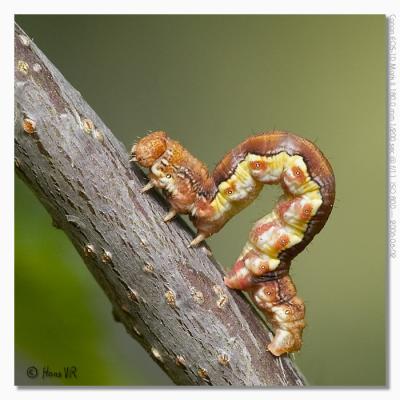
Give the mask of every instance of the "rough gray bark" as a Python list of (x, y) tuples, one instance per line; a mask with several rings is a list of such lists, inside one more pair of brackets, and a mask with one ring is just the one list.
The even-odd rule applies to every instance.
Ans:
[(304, 379), (289, 357), (275, 357), (265, 350), (271, 338), (268, 329), (242, 294), (228, 289), (224, 286), (222, 269), (203, 247), (192, 249), (186, 247), (194, 235), (180, 218), (167, 225), (161, 221), (168, 207), (164, 200), (154, 192), (144, 195), (139, 192), (146, 180), (138, 167), (129, 164), (127, 151), (84, 100), (17, 25), (15, 31), (15, 160), (16, 172), (36, 194), (53, 219), (54, 225), (65, 232), (112, 303), (115, 318), (124, 324), (128, 333), (139, 342), (176, 384), (191, 385), (304, 386)]

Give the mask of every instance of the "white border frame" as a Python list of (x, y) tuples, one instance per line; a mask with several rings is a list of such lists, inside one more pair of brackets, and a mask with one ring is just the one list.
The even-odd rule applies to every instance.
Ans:
[[(395, 227), (394, 231), (389, 229), (392, 246), (388, 247), (390, 292), (388, 354), (388, 389), (348, 388), (350, 389), (324, 388), (317, 389), (313, 388), (281, 390), (277, 389), (252, 389), (250, 395), (254, 398), (265, 398), (269, 396), (279, 399), (287, 399), (288, 396), (310, 400), (323, 398), (336, 400), (338, 396), (353, 399), (359, 398), (376, 400), (377, 396), (387, 399), (398, 398), (400, 394), (399, 343), (400, 332), (399, 327), (400, 314), (397, 309), (400, 296), (398, 288), (400, 281), (399, 263), (400, 251), (398, 235), (400, 200), (399, 194), (400, 186), (400, 130), (399, 121), (400, 79), (399, 59), (400, 53), (400, 2), (396, 0), (381, 0), (377, 2), (362, 2), (354, 0), (320, 1), (301, 0), (269, 1), (262, 0), (230, 1), (205, 0), (201, 1), (153, 0), (134, 1), (122, 0), (88, 0), (84, 5), (82, 0), (57, 1), (41, 0), (3, 0), (0, 5), (0, 57), (1, 97), (0, 118), (2, 131), (0, 148), (1, 194), (0, 220), (1, 232), (0, 248), (2, 275), (0, 293), (1, 315), (3, 322), (0, 329), (1, 350), (0, 367), (0, 392), (3, 399), (16, 399), (20, 398), (39, 399), (57, 398), (64, 399), (79, 395), (100, 400), (109, 398), (112, 390), (112, 396), (130, 400), (134, 397), (153, 399), (160, 396), (167, 399), (190, 398), (194, 400), (205, 397), (204, 388), (148, 389), (122, 388), (115, 389), (99, 388), (45, 388), (19, 389), (14, 386), (14, 224), (13, 213), (14, 209), (13, 112), (13, 81), (14, 77), (13, 50), (14, 14), (386, 14), (389, 19), (389, 49), (388, 72), (395, 71), (394, 78), (388, 81), (388, 88), (391, 95), (388, 99), (389, 113), (388, 117), (389, 131), (393, 134), (388, 136), (388, 173), (394, 171), (388, 182), (388, 190), (393, 199), (389, 198), (388, 209), (389, 227)], [(207, 396), (218, 398), (228, 395), (234, 399), (244, 396), (243, 390), (234, 389), (222, 394), (223, 388), (213, 390), (208, 388)]]

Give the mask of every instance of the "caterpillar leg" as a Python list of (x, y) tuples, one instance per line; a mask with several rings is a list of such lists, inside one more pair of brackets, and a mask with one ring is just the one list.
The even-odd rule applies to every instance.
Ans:
[(263, 311), (275, 330), (275, 335), (272, 341), (268, 346), (268, 350), (277, 357), (285, 353), (299, 351), (302, 345), (302, 332), (306, 324), (304, 319), (305, 313), (305, 306), (303, 300), (296, 295), (296, 289), (289, 275), (287, 275), (277, 279), (267, 282), (260, 283), (248, 290), (255, 304)]
[(194, 247), (196, 246), (204, 240), (205, 240), (206, 236), (205, 234), (200, 233), (192, 240), (188, 246), (188, 248)]
[(155, 183), (154, 182), (150, 180), (141, 190), (141, 193), (144, 193), (150, 190), (154, 187), (155, 187)]
[(163, 220), (163, 221), (167, 223), (168, 222), (172, 220), (177, 214), (177, 211), (175, 209), (171, 208), (170, 210), (165, 216)]

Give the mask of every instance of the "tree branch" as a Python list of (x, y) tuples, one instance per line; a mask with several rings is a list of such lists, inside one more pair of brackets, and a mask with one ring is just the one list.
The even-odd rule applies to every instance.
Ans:
[(305, 381), (289, 357), (275, 357), (265, 350), (270, 341), (268, 329), (242, 294), (229, 290), (224, 286), (222, 268), (209, 254), (207, 248), (188, 249), (187, 245), (194, 234), (180, 218), (169, 224), (164, 224), (161, 220), (167, 209), (166, 202), (154, 192), (150, 195), (139, 194), (146, 180), (138, 167), (129, 164), (127, 151), (78, 93), (26, 35), (19, 26), (15, 26), (15, 164), (17, 173), (35, 193), (52, 217), (54, 225), (65, 232), (112, 303), (115, 318), (123, 323), (128, 333), (139, 342), (177, 385), (224, 385), (269, 386), (304, 385)]

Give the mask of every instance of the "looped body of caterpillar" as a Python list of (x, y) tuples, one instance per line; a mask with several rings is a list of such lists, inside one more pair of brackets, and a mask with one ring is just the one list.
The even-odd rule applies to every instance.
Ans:
[(205, 165), (189, 153), (182, 145), (168, 137), (165, 132), (157, 131), (142, 138), (132, 149), (132, 159), (144, 167), (150, 168), (149, 181), (142, 191), (155, 187), (164, 191), (172, 208), (163, 220), (168, 221), (178, 213), (187, 214), (199, 232), (190, 245), (196, 245), (222, 228), (228, 220), (253, 201), (258, 195), (264, 184), (280, 184), (284, 192), (272, 212), (256, 222), (250, 232), (248, 240), (232, 269), (224, 280), (228, 287), (247, 291), (257, 306), (263, 311), (275, 330), (275, 336), (267, 348), (276, 356), (301, 349), (305, 310), (304, 303), (296, 294), (296, 289), (288, 273), (292, 259), (303, 250), (324, 225), (331, 212), (335, 196), (335, 178), (329, 162), (315, 145), (305, 139), (290, 133), (278, 131), (252, 136), (227, 153), (211, 174)]

